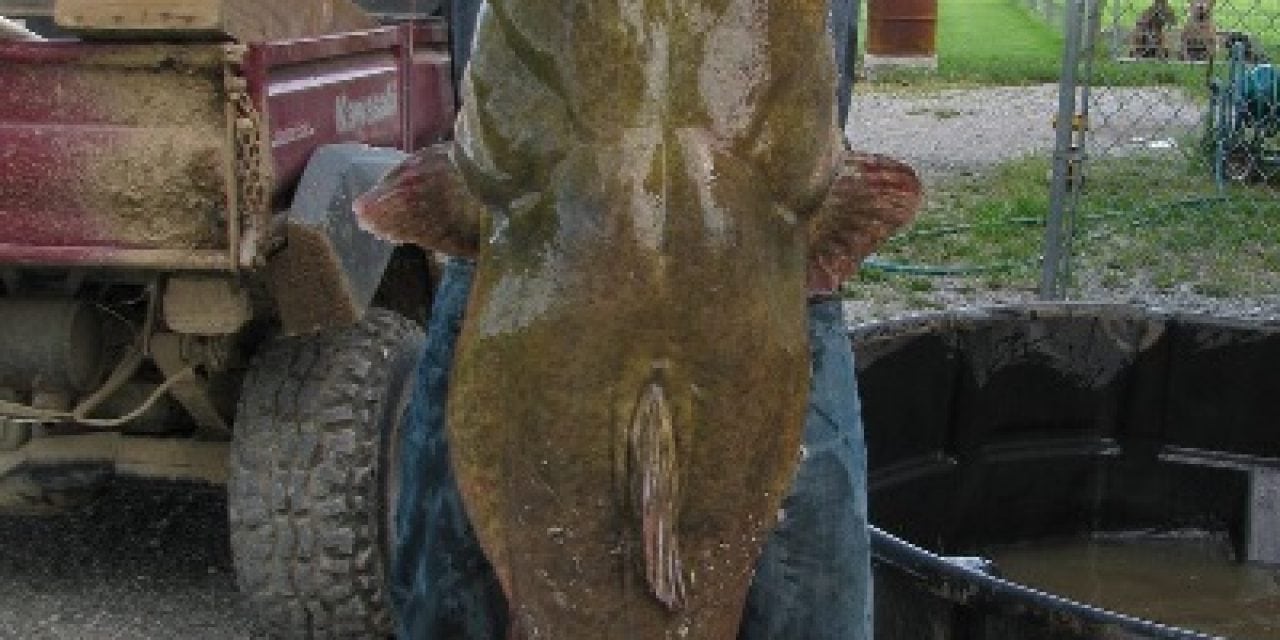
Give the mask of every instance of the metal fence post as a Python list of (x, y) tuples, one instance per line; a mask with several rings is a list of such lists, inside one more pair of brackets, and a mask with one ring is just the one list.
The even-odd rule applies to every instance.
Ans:
[(1077, 110), (1077, 90), (1084, 0), (1066, 0), (1064, 13), (1065, 33), (1062, 73), (1060, 81), (1050, 205), (1044, 238), (1042, 271), (1039, 294), (1042, 300), (1062, 299), (1064, 293), (1062, 280), (1067, 251), (1068, 232), (1065, 220), (1068, 202), (1079, 170), (1077, 151), (1074, 146), (1074, 127)]

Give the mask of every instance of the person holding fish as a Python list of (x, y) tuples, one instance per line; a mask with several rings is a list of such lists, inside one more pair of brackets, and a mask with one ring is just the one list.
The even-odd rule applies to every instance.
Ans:
[(702, 638), (758, 640), (860, 640), (872, 638), (865, 454), (853, 362), (838, 290), (864, 257), (919, 209), (920, 184), (911, 168), (883, 157), (846, 151), (841, 129), (849, 110), (857, 4), (851, 0), (543, 1), (452, 0), (455, 63), (469, 64), (474, 24), (475, 62), (463, 84), (457, 144), (414, 155), (356, 203), (362, 225), (382, 236), (452, 254), (438, 289), (403, 440), (390, 591), (402, 640), (534, 638)]

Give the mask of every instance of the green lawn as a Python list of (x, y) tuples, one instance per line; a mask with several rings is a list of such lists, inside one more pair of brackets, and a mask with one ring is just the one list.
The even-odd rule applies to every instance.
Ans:
[[(1154, 163), (1134, 158), (1114, 158), (1093, 162), (1080, 204), (1081, 215), (1075, 235), (1076, 274), (1109, 288), (1121, 288), (1138, 279), (1148, 281), (1147, 288), (1162, 292), (1183, 285), (1210, 297), (1267, 294), (1280, 287), (1280, 202), (1274, 195), (1275, 184), (1233, 188), (1223, 195), (1206, 188), (1208, 167), (1198, 160)], [(1048, 157), (1036, 157), (1012, 161), (983, 174), (951, 178), (933, 189), (921, 214), (910, 229), (891, 239), (857, 278), (846, 285), (848, 296), (873, 299), (886, 285), (905, 293), (928, 291), (938, 268), (967, 275), (975, 287), (990, 289), (1032, 289), (1038, 281), (1045, 213), (1049, 210)], [(1151, 184), (1162, 185), (1153, 198)]]
[[(895, 85), (907, 82), (930, 84), (1030, 84), (1057, 81), (1061, 74), (1063, 43), (1060, 24), (1047, 24), (1042, 17), (1026, 8), (1021, 0), (939, 0), (937, 44), (939, 58), (939, 71), (925, 78), (913, 73), (891, 74), (887, 79)], [(1146, 85), (1179, 85), (1197, 94), (1206, 91), (1203, 66), (1154, 61), (1116, 62), (1101, 54), (1091, 66), (1093, 83), (1117, 86)], [(1219, 0), (1214, 19), (1219, 30), (1237, 30), (1249, 33), (1260, 39), (1275, 57), (1280, 57), (1280, 0)], [(1107, 31), (1118, 25), (1126, 31), (1149, 0), (1108, 0), (1101, 27)], [(1181, 15), (1185, 10), (1185, 1), (1173, 0), (1174, 7)], [(1109, 47), (1100, 42), (1097, 50), (1100, 54), (1109, 53)]]
[(938, 33), (939, 74), (946, 78), (959, 81), (973, 80), (994, 83), (1032, 83), (1056, 81), (1060, 73), (1060, 63), (1063, 47), (1062, 38), (1056, 30), (1039, 21), (1015, 0), (939, 0)]
[[(1058, 31), (1041, 22), (1015, 0), (939, 0), (937, 34), (939, 69), (937, 73), (924, 76), (915, 73), (891, 74), (885, 79), (891, 84), (923, 82), (930, 84), (1025, 84), (1055, 81), (1059, 75), (1062, 49), (1062, 38)], [(866, 11), (864, 7), (861, 33), (866, 33)]]

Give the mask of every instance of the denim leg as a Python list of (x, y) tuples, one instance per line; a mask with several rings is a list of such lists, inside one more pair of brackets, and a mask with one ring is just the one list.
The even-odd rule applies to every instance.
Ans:
[(760, 558), (749, 594), (739, 635), (740, 640), (872, 640), (870, 554), (866, 491), (866, 457), (852, 355), (839, 300), (810, 304), (810, 344), (813, 367), (813, 376), (800, 463), (789, 496), (784, 499), (782, 520), (769, 539)]
[(506, 606), (499, 586), (466, 517), (450, 463), (445, 423), (448, 377), (470, 287), (473, 267), (469, 262), (453, 260), (448, 263), (434, 302), (425, 348), (417, 369), (417, 381), (400, 441), (401, 490), (397, 501), (390, 575), (390, 593), (397, 637), (403, 640), (494, 640), (505, 636)]
[(829, 9), (829, 26), (834, 46), (834, 50), (838, 73), (836, 102), (838, 111), (838, 121), (842, 130), (846, 126), (851, 105), (851, 94), (854, 80), (857, 49), (857, 33), (860, 4), (861, 0), (830, 0)]

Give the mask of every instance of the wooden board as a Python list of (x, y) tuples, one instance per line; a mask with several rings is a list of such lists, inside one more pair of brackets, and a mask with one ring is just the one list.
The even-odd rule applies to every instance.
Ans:
[(373, 18), (350, 0), (55, 0), (54, 15), (57, 25), (87, 37), (229, 38), (242, 42), (258, 42), (315, 36), (333, 33), (366, 29), (378, 26)]
[(53, 0), (0, 0), (0, 16), (12, 18), (35, 17), (52, 15), (53, 5)]

